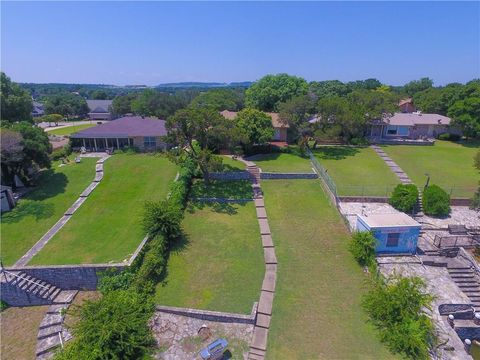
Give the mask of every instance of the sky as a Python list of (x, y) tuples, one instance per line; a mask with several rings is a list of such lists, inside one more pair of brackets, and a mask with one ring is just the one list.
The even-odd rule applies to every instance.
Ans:
[(286, 73), (303, 77), (308, 81), (337, 79), (343, 81), (376, 78), (387, 84), (398, 85), (427, 76), (434, 80), (435, 86), (454, 82), (464, 82), (480, 77), (480, 2), (155, 2), (9, 2), (1, 1), (1, 69), (16, 82), (100, 83), (117, 85), (136, 84), (153, 85), (169, 82), (199, 81), (212, 82), (253, 81), (267, 74)]

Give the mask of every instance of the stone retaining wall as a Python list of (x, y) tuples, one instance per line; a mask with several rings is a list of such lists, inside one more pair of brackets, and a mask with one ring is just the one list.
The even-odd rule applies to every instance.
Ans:
[(315, 173), (277, 173), (265, 172), (261, 172), (260, 174), (260, 178), (263, 179), (271, 179), (269, 180), (278, 179), (317, 179), (318, 175)]
[(388, 203), (388, 197), (384, 197), (366, 196), (340, 196), (338, 197), (341, 202), (351, 202), (370, 203)]
[(249, 315), (211, 311), (188, 308), (184, 308), (165, 306), (156, 306), (156, 311), (161, 312), (168, 313), (210, 321), (224, 322), (229, 323), (243, 323), (254, 324), (256, 317), (258, 304), (256, 301), (253, 305), (251, 314)]
[(210, 178), (216, 180), (234, 181), (235, 180), (250, 180), (250, 176), (249, 172), (245, 171), (235, 171), (233, 172), (214, 172), (210, 173)]
[[(58, 266), (31, 266), (11, 268), (6, 270), (13, 271), (21, 271), (33, 277), (47, 282), (55, 286), (64, 290), (96, 290), (97, 288), (99, 277), (99, 273), (108, 269), (116, 269), (120, 271), (124, 270), (127, 265), (119, 264), (115, 264), (111, 265), (107, 264), (102, 264), (98, 265)], [(4, 299), (4, 295), (2, 291), (2, 300)], [(23, 292), (20, 288), (19, 291)]]
[(471, 202), (471, 200), (466, 198), (451, 198), (450, 200), (450, 204), (454, 206), (470, 206)]

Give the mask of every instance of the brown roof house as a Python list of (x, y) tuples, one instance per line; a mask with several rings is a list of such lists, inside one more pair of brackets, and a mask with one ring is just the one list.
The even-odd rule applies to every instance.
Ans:
[(153, 117), (127, 116), (74, 133), (70, 137), (73, 149), (79, 149), (82, 147), (90, 151), (104, 151), (107, 149), (120, 149), (126, 147), (134, 147), (142, 151), (153, 151), (166, 149), (167, 145), (164, 141), (164, 136), (168, 135), (165, 126), (165, 121)]
[(112, 114), (111, 109), (113, 101), (111, 100), (86, 100), (87, 104), (89, 108), (89, 112), (88, 115), (90, 120), (112, 120)]
[[(273, 113), (267, 112), (266, 114), (270, 116), (272, 121), (272, 125), (274, 129), (274, 135), (272, 139), (273, 142), (287, 142), (287, 132), (289, 127), (288, 123), (283, 122), (280, 118), (278, 113)], [(237, 112), (225, 110), (220, 113), (227, 119), (232, 120), (236, 118)]]
[(411, 98), (400, 100), (398, 105), (401, 112), (394, 113), (393, 115), (386, 115), (381, 119), (376, 120), (371, 124), (370, 133), (370, 139), (375, 142), (388, 143), (434, 144), (434, 139), (443, 133), (452, 133), (461, 135), (461, 131), (450, 126), (451, 122), (450, 118), (442, 115), (422, 113), (421, 111), (415, 111), (416, 109)]

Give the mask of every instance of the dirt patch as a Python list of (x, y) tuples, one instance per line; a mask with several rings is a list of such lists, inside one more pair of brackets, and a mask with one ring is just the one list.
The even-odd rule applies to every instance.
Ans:
[(32, 307), (15, 307), (9, 308), (0, 313), (1, 333), (1, 360), (30, 360), (35, 358), (37, 340), (38, 328), (49, 306), (34, 306)]

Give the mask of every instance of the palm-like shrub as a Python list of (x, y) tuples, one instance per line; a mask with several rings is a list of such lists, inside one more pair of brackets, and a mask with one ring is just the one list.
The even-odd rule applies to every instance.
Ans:
[(450, 211), (450, 196), (443, 189), (436, 185), (431, 185), (426, 188), (423, 194), (423, 206), (425, 214), (435, 216), (446, 216)]

